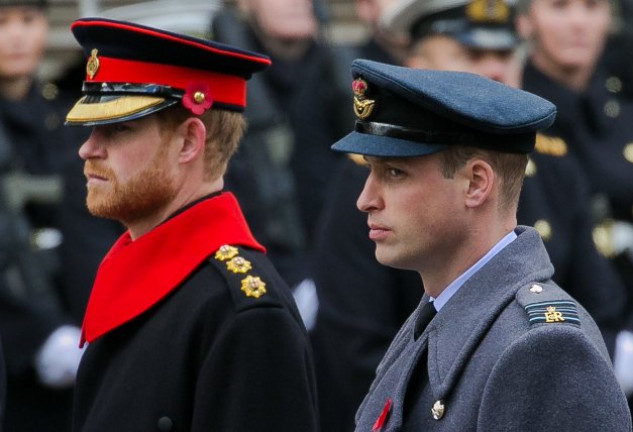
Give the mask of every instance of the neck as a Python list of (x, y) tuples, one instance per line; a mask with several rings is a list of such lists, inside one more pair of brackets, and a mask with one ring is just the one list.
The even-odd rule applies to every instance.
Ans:
[(124, 223), (128, 229), (132, 241), (136, 240), (162, 223), (179, 210), (191, 203), (208, 195), (221, 191), (223, 187), (223, 179), (220, 178), (210, 183), (205, 183), (196, 189), (186, 193), (181, 193), (166, 206), (162, 209), (150, 217), (130, 223)]
[(539, 70), (553, 80), (565, 87), (577, 92), (581, 92), (586, 89), (593, 74), (595, 65), (593, 64), (582, 67), (569, 68), (561, 67), (546, 59), (544, 55), (533, 55), (531, 58), (533, 65)]
[(0, 94), (8, 100), (14, 101), (18, 101), (24, 98), (27, 94), (32, 84), (33, 80), (32, 78), (27, 76), (22, 76), (24, 77), (5, 79), (0, 81)]
[[(423, 282), (425, 292), (431, 297), (436, 298), (446, 289), (446, 287), (477, 262), (487, 253), (504, 237), (516, 228), (516, 217), (513, 222), (509, 221), (495, 230), (479, 229), (470, 230), (459, 246), (459, 250), (453, 252), (449, 258), (441, 259), (445, 262), (434, 262), (430, 263), (420, 272)], [(448, 256), (443, 254), (444, 257)]]

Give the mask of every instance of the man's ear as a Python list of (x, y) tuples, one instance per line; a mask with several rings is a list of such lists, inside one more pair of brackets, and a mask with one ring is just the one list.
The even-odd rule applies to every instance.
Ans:
[(195, 159), (203, 154), (205, 146), (206, 134), (206, 128), (203, 122), (198, 118), (194, 117), (190, 117), (183, 122), (179, 127), (179, 134), (182, 139), (182, 143), (179, 151), (179, 155), (178, 159), (179, 163), (188, 163)]
[(467, 163), (463, 169), (468, 181), (468, 186), (465, 195), (465, 203), (467, 207), (472, 208), (481, 206), (487, 201), (493, 190), (495, 182), (496, 174), (489, 163), (481, 159), (472, 159)]

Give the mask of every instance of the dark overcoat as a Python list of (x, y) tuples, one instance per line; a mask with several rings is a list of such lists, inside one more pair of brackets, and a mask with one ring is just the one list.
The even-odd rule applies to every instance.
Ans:
[[(148, 431), (172, 432), (245, 431), (317, 431), (316, 394), (311, 352), (306, 333), (288, 288), (262, 252), (240, 247), (234, 251), (251, 265), (246, 272), (234, 271), (216, 254), (207, 258), (175, 289), (142, 313), (108, 331), (89, 344), (81, 363), (76, 386), (73, 430), (77, 432)], [(189, 246), (173, 252), (174, 259), (190, 250)], [(245, 278), (256, 278), (257, 283), (245, 284)]]

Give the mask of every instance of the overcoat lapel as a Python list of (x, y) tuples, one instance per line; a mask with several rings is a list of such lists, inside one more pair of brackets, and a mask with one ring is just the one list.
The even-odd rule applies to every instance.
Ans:
[[(505, 248), (464, 284), (429, 324), (424, 336), (428, 338), (428, 370), (429, 382), (434, 398), (439, 401), (447, 398), (457, 382), (469, 360), (491, 326), (501, 313), (514, 299), (518, 290), (527, 284), (546, 281), (553, 275), (553, 268), (537, 233), (533, 230), (525, 231), (520, 226), (516, 231), (520, 237)], [(538, 258), (527, 261), (528, 256)]]

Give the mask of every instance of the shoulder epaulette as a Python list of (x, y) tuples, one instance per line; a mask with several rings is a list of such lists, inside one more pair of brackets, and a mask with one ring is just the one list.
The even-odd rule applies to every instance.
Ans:
[(567, 144), (562, 138), (550, 136), (538, 133), (536, 137), (535, 147), (535, 151), (539, 153), (552, 156), (561, 157), (567, 154)]
[(516, 297), (518, 302), (526, 311), (526, 317), (530, 325), (543, 324), (570, 324), (580, 326), (580, 321), (576, 301), (557, 286), (552, 284), (538, 283), (532, 283), (520, 289), (517, 293)]
[(245, 250), (235, 246), (227, 245), (223, 245), (209, 258), (209, 262), (215, 266), (226, 279), (233, 298), (238, 308), (241, 306), (247, 307), (262, 303), (270, 303), (268, 293), (266, 281), (257, 272), (252, 262), (245, 257)]

